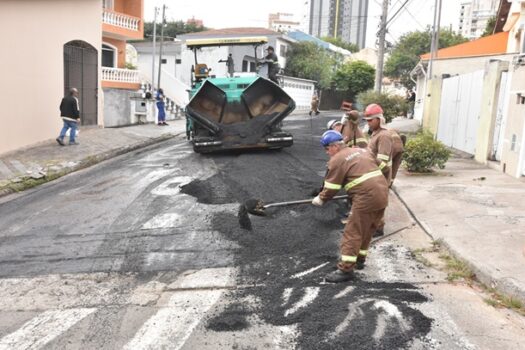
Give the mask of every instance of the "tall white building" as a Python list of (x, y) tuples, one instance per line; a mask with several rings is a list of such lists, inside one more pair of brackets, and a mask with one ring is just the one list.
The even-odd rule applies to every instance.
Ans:
[(326, 36), (340, 38), (345, 42), (357, 44), (362, 49), (365, 45), (367, 20), (368, 12), (368, 0), (305, 0), (304, 5), (307, 9), (305, 12), (308, 16), (308, 21), (304, 18), (303, 23), (307, 24), (307, 33), (319, 38)]
[(481, 37), (485, 29), (490, 18), (496, 15), (498, 8), (499, 0), (474, 0), (461, 3), (459, 26), (459, 31), (465, 38), (474, 39)]

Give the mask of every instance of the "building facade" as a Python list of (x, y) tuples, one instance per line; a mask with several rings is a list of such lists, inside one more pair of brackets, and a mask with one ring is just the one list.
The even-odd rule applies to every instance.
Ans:
[(7, 152), (57, 137), (62, 123), (59, 110), (60, 101), (69, 88), (76, 87), (80, 93), (81, 126), (107, 126), (102, 91), (107, 88), (130, 91), (139, 88), (139, 71), (125, 69), (125, 40), (132, 38), (143, 38), (142, 18), (143, 0), (112, 1), (92, 0), (65, 1), (61, 0), (6, 0), (0, 2), (0, 21), (4, 30), (3, 55), (0, 71), (3, 81), (0, 90), (0, 102), (3, 107), (0, 134), (0, 153)]
[(500, 1), (498, 0), (472, 0), (472, 1), (461, 2), (459, 25), (459, 31), (463, 36), (472, 40), (481, 37), (486, 27), (489, 20), (496, 15)]
[(310, 0), (305, 2), (305, 6), (309, 8), (305, 12), (309, 14), (308, 33), (317, 37), (329, 36), (342, 39), (345, 42), (356, 44), (360, 49), (365, 47), (368, 10), (368, 0)]

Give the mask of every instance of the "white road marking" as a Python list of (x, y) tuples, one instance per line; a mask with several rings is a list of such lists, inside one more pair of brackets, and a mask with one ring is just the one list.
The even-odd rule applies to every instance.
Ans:
[(343, 332), (350, 324), (353, 319), (360, 318), (364, 316), (364, 313), (361, 308), (361, 305), (368, 301), (369, 300), (361, 300), (357, 302), (349, 304), (349, 312), (343, 321), (337, 326), (335, 330), (329, 337), (334, 338)]
[(283, 294), (282, 297), (283, 301), (281, 305), (284, 306), (287, 304), (288, 304), (290, 298), (293, 290), (293, 288), (286, 288), (283, 290)]
[(182, 218), (180, 214), (174, 213), (166, 213), (159, 215), (155, 216), (145, 223), (142, 227), (142, 229), (148, 229), (167, 228), (171, 228), (179, 226), (182, 222)]
[(300, 278), (317, 270), (329, 264), (329, 262), (325, 262), (325, 263), (319, 265), (315, 267), (309, 269), (305, 271), (292, 275), (291, 278), (294, 279)]
[(298, 311), (299, 309), (304, 307), (311, 303), (318, 296), (320, 289), (320, 287), (306, 287), (304, 296), (289, 309), (285, 311), (285, 317), (286, 317)]
[(145, 322), (135, 335), (123, 348), (129, 350), (152, 349), (180, 349), (209, 310), (217, 303), (224, 292), (224, 289), (199, 290), (195, 288), (222, 287), (229, 286), (232, 282), (235, 269), (228, 268), (218, 268), (201, 270), (190, 273), (186, 273), (167, 288), (191, 288), (193, 289), (174, 292), (167, 302), (165, 307), (161, 308), (158, 312)]
[(378, 313), (377, 323), (373, 337), (374, 339), (379, 340), (383, 339), (388, 325), (392, 324), (392, 318), (397, 319), (398, 323), (398, 330), (401, 332), (405, 332), (410, 329), (410, 326), (404, 318), (401, 312), (397, 306), (385, 300), (379, 300), (374, 303), (374, 308), (378, 311), (383, 309), (384, 313)]
[(45, 345), (63, 333), (78, 322), (96, 310), (95, 308), (76, 308), (78, 309), (53, 310), (44, 312), (36, 316), (14, 332), (0, 339), (0, 350), (13, 350), (24, 349), (31, 350), (43, 348)]
[(348, 286), (337, 294), (334, 298), (337, 299), (341, 298), (350, 293), (356, 288), (352, 286)]

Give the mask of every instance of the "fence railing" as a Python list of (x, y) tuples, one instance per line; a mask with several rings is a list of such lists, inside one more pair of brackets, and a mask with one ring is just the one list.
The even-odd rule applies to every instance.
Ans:
[(104, 9), (102, 15), (103, 23), (123, 28), (131, 30), (138, 31), (139, 29), (140, 18), (135, 17), (127, 15), (122, 13), (114, 12), (110, 10)]
[(127, 69), (107, 67), (102, 67), (102, 80), (105, 81), (123, 82), (128, 83), (140, 83), (140, 71)]

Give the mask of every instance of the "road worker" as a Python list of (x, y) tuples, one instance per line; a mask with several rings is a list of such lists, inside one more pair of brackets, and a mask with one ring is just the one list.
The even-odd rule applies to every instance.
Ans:
[(366, 148), (368, 144), (366, 139), (363, 134), (358, 125), (359, 117), (359, 112), (355, 110), (351, 110), (346, 112), (343, 121), (332, 120), (328, 122), (327, 127), (328, 130), (332, 129), (338, 131), (343, 135), (343, 139), (344, 143), (351, 147), (355, 147)]
[(397, 131), (392, 129), (387, 130), (390, 132), (392, 140), (392, 169), (391, 174), (390, 187), (392, 186), (396, 177), (398, 171), (401, 164), (404, 150), (405, 136), (400, 135)]
[(337, 270), (329, 274), (325, 278), (327, 282), (335, 283), (347, 281), (353, 279), (353, 269), (363, 269), (371, 238), (381, 221), (388, 202), (388, 185), (372, 154), (368, 149), (349, 147), (344, 143), (342, 134), (334, 130), (328, 130), (322, 135), (321, 144), (325, 149), (330, 158), (327, 173), (325, 177), (323, 189), (312, 201), (314, 205), (321, 206), (327, 201), (334, 197), (339, 190), (344, 188), (352, 200), (353, 206), (341, 240), (340, 249), (341, 256), (337, 266)]

